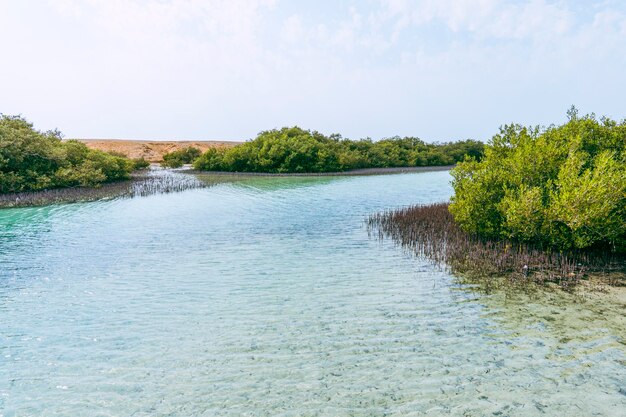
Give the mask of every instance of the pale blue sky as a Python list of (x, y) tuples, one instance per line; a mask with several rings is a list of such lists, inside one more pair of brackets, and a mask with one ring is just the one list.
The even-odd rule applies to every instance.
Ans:
[(473, 138), (487, 140), (503, 123), (544, 124), (563, 122), (567, 108), (573, 103), (581, 110), (620, 119), (626, 117), (626, 1), (400, 0), (333, 1), (245, 0), (0, 0), (0, 36), (3, 41), (0, 65), (0, 113), (25, 115), (40, 129), (60, 128), (67, 137), (159, 139), (249, 139), (262, 130), (290, 124), (353, 138), (410, 135), (433, 141)]

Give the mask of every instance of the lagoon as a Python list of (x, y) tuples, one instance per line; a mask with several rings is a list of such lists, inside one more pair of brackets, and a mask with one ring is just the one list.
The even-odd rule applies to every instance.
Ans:
[(373, 212), (420, 203), (447, 201), (452, 193), (448, 171), (350, 177), (267, 177), (237, 179), (207, 188), (153, 196), (0, 211), (0, 416), (411, 416), (430, 415), (481, 416), (589, 415), (618, 416), (626, 409), (626, 333), (624, 304), (606, 302), (600, 310), (567, 294), (554, 293), (530, 298), (482, 293), (425, 260), (415, 258), (393, 244), (368, 237), (364, 221)]

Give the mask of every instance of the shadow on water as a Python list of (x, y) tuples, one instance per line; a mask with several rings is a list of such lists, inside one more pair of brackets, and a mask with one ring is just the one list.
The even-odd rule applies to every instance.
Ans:
[(555, 289), (540, 291), (530, 294), (521, 292), (513, 293), (497, 292), (490, 295), (481, 297), (480, 301), (487, 307), (486, 316), (497, 322), (500, 327), (519, 337), (536, 337), (552, 343), (553, 347), (557, 350), (569, 344), (586, 344), (592, 347), (597, 343), (603, 344), (605, 348), (611, 347), (619, 349), (626, 354), (626, 288), (612, 288), (608, 293), (600, 293), (596, 291), (580, 291), (574, 294)]

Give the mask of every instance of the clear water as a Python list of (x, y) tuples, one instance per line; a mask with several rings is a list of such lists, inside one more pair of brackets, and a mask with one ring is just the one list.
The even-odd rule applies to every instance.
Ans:
[(473, 293), (447, 274), (385, 242), (369, 239), (362, 220), (371, 212), (411, 204), (447, 200), (451, 193), (447, 171), (401, 175), (337, 178), (258, 178), (174, 194), (80, 204), (0, 211), (0, 416), (398, 416), (439, 415), (470, 416), (497, 415), (626, 416), (626, 354), (623, 305), (605, 306), (599, 313), (586, 304), (553, 296), (548, 300), (510, 300)]

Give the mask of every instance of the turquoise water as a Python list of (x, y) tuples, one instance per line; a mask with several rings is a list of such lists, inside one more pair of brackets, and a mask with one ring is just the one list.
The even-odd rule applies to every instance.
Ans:
[[(624, 416), (626, 408), (626, 352), (622, 305), (599, 313), (576, 301), (562, 308), (564, 300), (507, 302), (470, 291), (445, 272), (407, 254), (390, 243), (368, 238), (363, 221), (369, 213), (405, 205), (448, 200), (451, 193), (447, 171), (398, 175), (331, 178), (258, 178), (173, 194), (79, 204), (0, 211), (0, 416), (328, 416), (511, 415)], [(566, 310), (565, 320), (552, 319)]]

